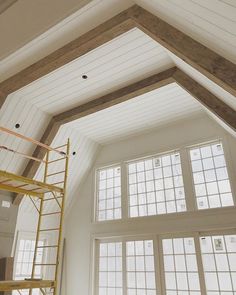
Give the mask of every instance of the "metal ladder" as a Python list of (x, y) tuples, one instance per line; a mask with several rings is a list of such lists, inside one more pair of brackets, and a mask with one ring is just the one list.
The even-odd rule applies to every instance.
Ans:
[[(40, 291), (42, 295), (51, 294), (56, 295), (59, 287), (58, 279), (60, 266), (59, 262), (60, 262), (62, 238), (62, 230), (64, 214), (65, 200), (68, 172), (68, 168), (70, 144), (69, 139), (66, 144), (55, 148), (56, 149), (66, 149), (60, 154), (65, 156), (56, 159), (50, 160), (50, 156), (53, 151), (47, 151), (45, 164), (44, 177), (44, 183), (50, 184), (54, 186), (58, 186), (62, 188), (62, 193), (51, 191), (44, 195), (42, 199), (38, 199), (37, 206), (32, 198), (31, 199), (39, 214), (36, 237), (31, 279), (34, 280), (40, 279), (47, 280), (47, 279), (54, 280), (55, 285), (51, 290), (41, 288)], [(57, 235), (55, 243), (50, 245), (46, 244), (42, 244), (41, 240), (42, 233), (53, 233)], [(57, 216), (57, 226), (50, 228), (44, 228), (44, 219), (52, 216)], [(43, 252), (50, 252), (54, 256), (51, 262), (38, 261), (38, 255)], [(54, 173), (49, 173), (49, 169), (55, 162), (59, 162), (64, 161), (59, 164), (64, 167), (63, 170), (52, 172)], [(59, 182), (50, 183), (50, 177), (60, 175), (63, 180)], [(29, 289), (29, 293), (30, 295), (34, 294), (33, 289)], [(54, 205), (52, 210), (50, 209), (50, 205)], [(42, 277), (38, 276), (39, 272), (41, 273)], [(58, 208), (55, 211), (55, 206)]]

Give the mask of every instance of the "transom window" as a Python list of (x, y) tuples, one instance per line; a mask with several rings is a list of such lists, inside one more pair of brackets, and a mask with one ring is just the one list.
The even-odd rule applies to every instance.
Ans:
[(97, 188), (98, 186), (97, 193), (97, 198), (98, 202), (97, 207), (97, 220), (100, 221), (106, 220), (121, 219), (121, 169), (119, 165), (114, 167), (110, 167), (105, 169), (101, 169), (97, 171), (97, 182), (98, 180)]
[(232, 195), (224, 154), (223, 147), (221, 142), (205, 145), (190, 149), (190, 153), (192, 168), (195, 191), (197, 201), (197, 205), (198, 209), (217, 208), (215, 207), (233, 206), (233, 200)]
[(153, 157), (128, 163), (129, 207), (129, 213), (130, 217), (144, 216), (177, 212), (186, 211), (185, 194), (184, 190), (182, 172), (180, 158), (180, 154), (177, 152)]

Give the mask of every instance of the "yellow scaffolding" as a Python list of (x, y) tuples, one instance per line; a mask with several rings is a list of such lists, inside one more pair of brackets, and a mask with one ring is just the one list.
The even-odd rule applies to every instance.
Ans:
[[(38, 145), (46, 149), (46, 160), (40, 160), (35, 158), (34, 160), (39, 161), (45, 164), (44, 175), (43, 182), (20, 176), (4, 171), (0, 171), (0, 190), (4, 190), (26, 195), (29, 196), (34, 206), (37, 210), (39, 214), (38, 221), (32, 270), (31, 278), (23, 281), (0, 281), (0, 291), (8, 291), (17, 290), (20, 295), (22, 290), (28, 289), (30, 295), (32, 294), (32, 289), (39, 289), (42, 295), (49, 294), (56, 295), (59, 286), (58, 282), (59, 272), (59, 264), (61, 251), (62, 231), (64, 213), (66, 189), (70, 146), (69, 138), (66, 144), (55, 148), (49, 147), (41, 143), (2, 127), (0, 127), (0, 131), (5, 132)], [(56, 242), (52, 245), (40, 245), (40, 234), (45, 232), (57, 232)], [(54, 250), (54, 260), (49, 263), (37, 262), (38, 252), (46, 249)], [(56, 214), (58, 223), (56, 227), (50, 228), (43, 228), (43, 218)], [(54, 162), (61, 162), (63, 169), (52, 173), (51, 173), (50, 169)], [(44, 277), (38, 278), (38, 268), (42, 269), (46, 267), (51, 268), (51, 272), (41, 272)], [(60, 175), (61, 181), (50, 183), (51, 178)], [(48, 204), (53, 203), (53, 201), (58, 208), (55, 212), (55, 206), (48, 206)], [(46, 273), (50, 275), (50, 279), (46, 278)], [(54, 158), (51, 160), (51, 154), (54, 153)], [(55, 154), (60, 155), (56, 159)], [(5, 147), (6, 150), (13, 151)]]

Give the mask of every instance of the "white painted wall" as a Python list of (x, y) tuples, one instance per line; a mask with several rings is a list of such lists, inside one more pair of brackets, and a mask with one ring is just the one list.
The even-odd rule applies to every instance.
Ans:
[(1, 191), (0, 194), (0, 257), (7, 257), (11, 256), (11, 248), (13, 243), (16, 220), (18, 207), (11, 204), (10, 208), (8, 208), (2, 207), (2, 201), (7, 201), (11, 203), (12, 203), (12, 199), (10, 195), (10, 194)]
[[(107, 165), (121, 161), (156, 153), (207, 141), (214, 139), (222, 138), (226, 155), (226, 159), (230, 164), (229, 168), (232, 179), (235, 179), (236, 171), (236, 157), (234, 153), (236, 146), (236, 140), (212, 120), (204, 115), (199, 117), (182, 121), (148, 133), (119, 142), (104, 146), (101, 150), (94, 166), (86, 180), (79, 190), (69, 211), (66, 218), (65, 232), (66, 240), (66, 249), (64, 273), (63, 295), (69, 294), (74, 295), (82, 294), (85, 295), (92, 294), (91, 284), (93, 273), (92, 257), (94, 237), (106, 237), (127, 234), (156, 233), (168, 233), (173, 231), (210, 230), (208, 229), (226, 228), (235, 227), (236, 208), (213, 209), (199, 212), (190, 212), (159, 216), (154, 216), (141, 218), (131, 219), (124, 221), (114, 221), (99, 223), (92, 223), (94, 196), (94, 177), (95, 167)], [(189, 163), (185, 159), (182, 164), (185, 165)], [(191, 191), (188, 183), (186, 190)], [(182, 218), (175, 218), (180, 215)]]

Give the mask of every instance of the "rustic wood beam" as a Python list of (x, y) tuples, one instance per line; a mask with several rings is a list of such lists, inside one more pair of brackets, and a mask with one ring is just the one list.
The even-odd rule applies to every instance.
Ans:
[(129, 17), (132, 10), (129, 8), (81, 36), (45, 57), (11, 77), (0, 83), (0, 108), (4, 102), (7, 96), (11, 93), (18, 90), (23, 87), (38, 79), (55, 70), (93, 50), (135, 27), (135, 22)]
[(139, 29), (140, 29), (155, 40), (160, 44), (193, 67), (214, 82), (235, 96), (236, 96), (236, 65), (190, 37), (144, 9), (136, 5), (132, 7), (133, 10), (131, 16)]
[[(125, 87), (106, 95), (72, 109), (71, 109), (53, 117), (50, 122), (47, 128), (40, 141), (41, 142), (50, 145), (55, 137), (59, 129), (63, 124), (71, 122), (80, 118), (91, 114), (110, 107), (128, 100), (143, 94), (159, 88), (174, 82), (172, 77), (177, 68), (174, 67), (167, 70), (137, 82)], [(30, 160), (27, 165), (22, 175), (23, 176), (33, 178), (37, 171), (39, 167), (40, 163), (32, 160)], [(43, 159), (47, 151), (39, 146), (38, 145), (32, 156), (41, 159)], [(14, 199), (13, 203), (17, 205), (21, 202), (23, 195), (17, 194)]]
[(138, 96), (159, 88), (164, 86), (173, 82), (173, 78), (172, 77), (177, 68), (174, 67), (167, 70), (144, 79), (135, 83), (103, 96), (88, 102), (75, 108), (71, 109), (60, 114), (55, 116), (54, 119), (57, 123), (63, 124), (68, 123), (83, 117), (99, 111), (113, 106), (120, 103), (124, 102)]
[(184, 89), (189, 93), (211, 112), (214, 114), (230, 127), (232, 129), (236, 132), (236, 111), (201, 85), (182, 71), (179, 68), (178, 70), (174, 72), (173, 77), (174, 80)]
[[(229, 106), (179, 69), (174, 67), (167, 70), (149, 77), (113, 92), (69, 110), (55, 116), (51, 120), (45, 132), (40, 141), (45, 144), (50, 145), (55, 137), (59, 129), (62, 125), (99, 111), (113, 106), (143, 94), (162, 87), (171, 83), (175, 82), (189, 93), (212, 112), (215, 114), (236, 132), (236, 112)], [(33, 178), (39, 167), (39, 162), (30, 161), (23, 172), (23, 176)], [(34, 151), (33, 156), (42, 159), (45, 155), (45, 150), (38, 146)], [(13, 201), (15, 205), (19, 204), (23, 196), (18, 194)]]
[(30, 66), (4, 81), (0, 83), (0, 108), (7, 96), (11, 93), (23, 87), (83, 55), (100, 46), (133, 28), (137, 27), (150, 36), (159, 43), (223, 88), (234, 95), (236, 95), (236, 65), (216, 53), (188, 36), (154, 15), (137, 5), (131, 7), (71, 42)]

